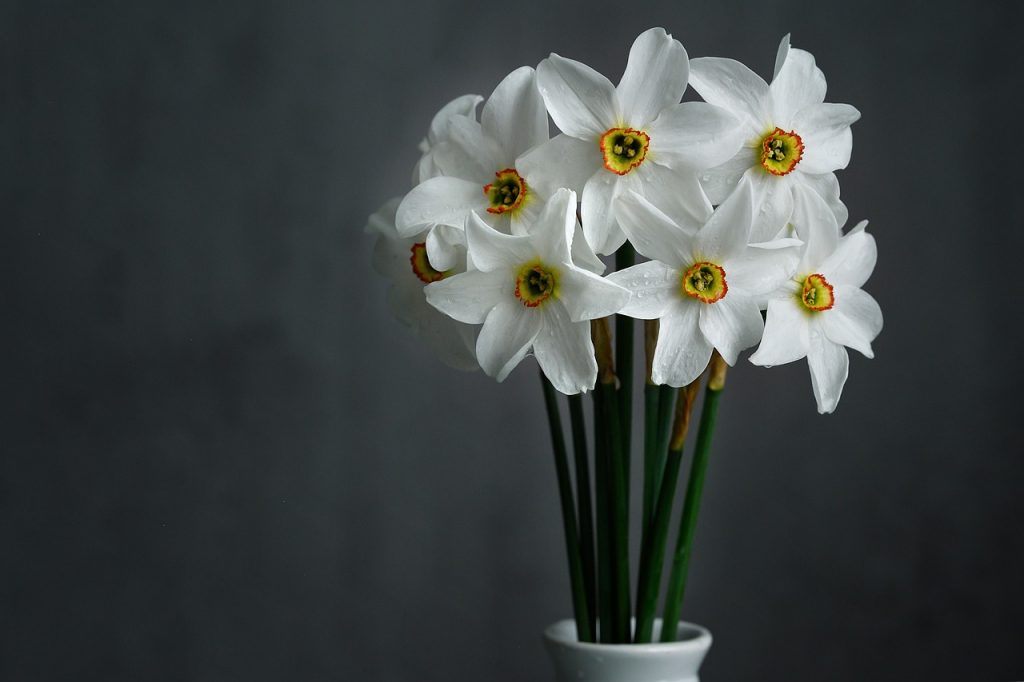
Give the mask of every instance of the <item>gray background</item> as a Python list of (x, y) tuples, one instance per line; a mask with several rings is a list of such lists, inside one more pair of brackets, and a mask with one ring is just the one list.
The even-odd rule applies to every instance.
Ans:
[(538, 633), (570, 610), (554, 478), (535, 368), (525, 362), (504, 385), (442, 367), (385, 311), (383, 282), (370, 269), (365, 217), (387, 198), (404, 190), (431, 113), (464, 91), (487, 94), (506, 72), (555, 52), (583, 60), (617, 81), (633, 37), (653, 24), (667, 27), (693, 55), (733, 56), (769, 77), (781, 34), (814, 53), (829, 79), (829, 99), (859, 107), (852, 166), (839, 176), (853, 219), (870, 218), (882, 253), (869, 289), (887, 315), (873, 362), (857, 356), (837, 414), (816, 415), (805, 362), (765, 371), (743, 361), (730, 377), (707, 488), (685, 617), (708, 626), (717, 638), (705, 667), (705, 680), (1007, 680), (1024, 678), (1024, 560), (1020, 393), (1022, 215), (1020, 19), (1009, 2), (500, 3), (375, 1), (371, 3), (319, 2), (4, 2), (0, 8), (3, 375), (0, 475), (0, 680), (550, 680)]

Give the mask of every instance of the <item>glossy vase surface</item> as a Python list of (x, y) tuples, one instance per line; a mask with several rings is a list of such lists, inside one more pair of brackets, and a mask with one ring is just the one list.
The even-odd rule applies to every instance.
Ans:
[(545, 646), (554, 664), (557, 682), (699, 682), (698, 670), (712, 642), (711, 632), (701, 626), (680, 621), (677, 642), (657, 643), (661, 628), (660, 618), (655, 624), (654, 633), (655, 644), (597, 644), (577, 641), (575, 622), (570, 619), (560, 621), (548, 627), (544, 633)]

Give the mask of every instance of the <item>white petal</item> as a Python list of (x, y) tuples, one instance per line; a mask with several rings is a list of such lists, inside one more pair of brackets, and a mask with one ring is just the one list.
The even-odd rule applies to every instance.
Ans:
[(491, 310), (497, 305), (512, 300), (512, 278), (498, 273), (486, 273), (479, 271), (468, 271), (431, 283), (424, 287), (426, 301), (432, 306), (455, 320), (469, 324), (481, 324)]
[(561, 188), (545, 204), (540, 214), (529, 230), (531, 240), (537, 252), (542, 259), (550, 263), (567, 263), (571, 261), (570, 249), (576, 225), (576, 194), (572, 190)]
[(620, 313), (639, 319), (653, 319), (661, 317), (672, 303), (680, 299), (681, 276), (680, 271), (655, 260), (651, 260), (610, 274), (606, 278), (632, 292), (632, 296)]
[(438, 225), (428, 232), (425, 243), (428, 261), (433, 268), (442, 272), (454, 268), (458, 260), (460, 247), (465, 248), (465, 234), (463, 230), (446, 225)]
[(409, 269), (410, 244), (408, 240), (387, 237), (380, 233), (375, 240), (371, 261), (372, 268), (379, 274), (392, 279), (401, 276), (405, 270)]
[(586, 321), (580, 322), (571, 321), (566, 311), (557, 300), (542, 307), (543, 326), (533, 343), (534, 354), (541, 368), (554, 387), (563, 394), (572, 395), (592, 389), (595, 384), (598, 370), (590, 332), (590, 323)]
[(666, 33), (663, 28), (652, 28), (639, 35), (632, 45), (624, 74), (616, 90), (625, 122), (634, 127), (644, 126), (658, 116), (662, 109), (679, 102), (686, 88), (689, 70), (687, 53), (681, 44)]
[(476, 353), (479, 363), (487, 375), (496, 378), (498, 382), (502, 382), (527, 353), (541, 329), (542, 317), (538, 310), (527, 308), (517, 301), (506, 301), (494, 307), (487, 316), (477, 340)]
[(558, 299), (564, 306), (573, 322), (595, 319), (619, 312), (630, 299), (630, 292), (615, 282), (578, 268), (563, 268), (559, 271), (558, 288)]
[(847, 351), (842, 345), (831, 342), (819, 330), (811, 327), (808, 354), (808, 363), (811, 375), (812, 385), (819, 413), (832, 413), (837, 406), (848, 374), (849, 360)]
[(701, 304), (699, 326), (702, 333), (719, 352), (729, 365), (735, 365), (739, 352), (758, 343), (761, 338), (764, 326), (757, 302), (751, 297), (736, 293), (730, 290), (724, 298), (713, 304)]
[(481, 116), (481, 124), (484, 134), (500, 143), (508, 159), (514, 159), (526, 151), (548, 139), (548, 120), (543, 101), (537, 88), (534, 69), (524, 66), (515, 70), (501, 81), (485, 104)]
[(695, 234), (712, 214), (711, 202), (704, 192), (694, 171), (681, 168), (675, 169), (653, 163), (649, 164), (645, 163), (620, 180), (620, 200), (623, 193), (622, 188), (628, 188), (634, 190), (671, 218), (683, 230)]
[(516, 233), (512, 232), (512, 223), (511, 216), (507, 213), (494, 214), (483, 210), (478, 210), (473, 212), (486, 224), (499, 233), (507, 235), (512, 234), (524, 234), (526, 230)]
[(457, 322), (446, 318), (425, 328), (423, 336), (433, 351), (444, 364), (454, 369), (462, 371), (474, 371), (479, 369), (479, 364), (475, 355), (476, 327)]
[(420, 184), (431, 178), (442, 174), (442, 171), (438, 167), (434, 160), (435, 150), (429, 150), (421, 157), (413, 169), (412, 182), (413, 186)]
[(847, 286), (834, 286), (834, 304), (832, 309), (820, 313), (822, 329), (829, 340), (857, 350), (867, 357), (873, 357), (871, 343), (880, 332), (883, 325), (883, 318), (881, 310), (874, 298), (859, 288)]
[(823, 73), (816, 67), (813, 55), (803, 50), (790, 48), (778, 73), (769, 87), (772, 106), (772, 116), (778, 126), (789, 129), (793, 114), (806, 107), (823, 102), (826, 92), (826, 82)]
[(625, 240), (625, 235), (619, 227), (612, 211), (612, 204), (617, 192), (617, 183), (619, 176), (602, 168), (595, 173), (587, 182), (582, 193), (581, 209), (582, 227), (588, 242), (597, 254), (612, 254)]
[(840, 187), (835, 173), (826, 173), (821, 175), (801, 174), (801, 180), (802, 184), (814, 190), (828, 205), (836, 217), (837, 224), (841, 227), (846, 224), (848, 217), (848, 209), (840, 199)]
[(696, 170), (708, 169), (720, 165), (735, 156), (748, 135), (748, 130), (739, 119), (725, 109), (711, 104), (700, 102), (687, 102), (666, 108), (648, 128), (651, 140), (651, 160), (659, 164)]
[(743, 145), (734, 157), (717, 167), (705, 170), (699, 173), (700, 184), (712, 204), (719, 205), (731, 194), (745, 173), (757, 165), (758, 159), (752, 147)]
[(396, 226), (400, 235), (408, 237), (436, 224), (445, 224), (461, 228), (471, 210), (485, 210), (487, 205), (482, 185), (452, 177), (434, 177), (415, 187), (409, 192), (398, 207), (396, 218)]
[(594, 141), (584, 141), (561, 133), (516, 160), (516, 167), (526, 181), (528, 188), (536, 188), (545, 195), (553, 194), (559, 187), (567, 187), (581, 194), (585, 184), (596, 171), (603, 168), (603, 162), (598, 143)]
[(383, 204), (372, 214), (368, 218), (367, 224), (364, 228), (364, 232), (382, 235), (390, 239), (397, 239), (399, 236), (395, 227), (395, 218), (398, 207), (404, 197), (398, 196), (390, 199)]
[(809, 344), (809, 330), (807, 313), (801, 309), (794, 296), (771, 300), (768, 305), (764, 331), (757, 351), (750, 356), (749, 360), (754, 364), (766, 367), (785, 364), (807, 356)]
[(537, 68), (537, 83), (548, 110), (555, 123), (562, 132), (579, 139), (596, 141), (599, 136), (616, 124), (618, 118), (615, 88), (608, 79), (591, 68), (577, 61), (565, 58), (553, 53), (550, 57), (542, 61)]
[(455, 117), (450, 120), (449, 126), (450, 136), (439, 144), (432, 150), (434, 162), (443, 175), (462, 178), (482, 185), (490, 182), (496, 172), (508, 167), (514, 158), (507, 156), (497, 141), (485, 135), (479, 123), (467, 117)]
[(820, 174), (846, 168), (850, 160), (852, 148), (852, 132), (850, 128), (846, 128), (830, 137), (813, 137), (806, 140), (805, 154), (799, 165), (799, 171), (808, 174)]
[(750, 183), (741, 182), (734, 193), (716, 209), (703, 228), (697, 233), (694, 257), (720, 264), (742, 254), (750, 239), (752, 215), (752, 191)]
[(752, 243), (771, 241), (782, 233), (791, 217), (793, 209), (793, 200), (791, 188), (792, 175), (777, 177), (766, 172), (759, 166), (749, 169), (741, 183), (749, 179), (753, 192), (753, 221), (750, 237)]
[(676, 268), (690, 264), (695, 241), (693, 235), (685, 231), (672, 219), (655, 206), (644, 197), (634, 192), (626, 192), (619, 197), (616, 204), (616, 213), (623, 230), (636, 250), (647, 258), (660, 261)]
[(596, 255), (583, 234), (582, 228), (577, 220), (574, 229), (574, 234), (571, 246), (571, 255), (573, 264), (592, 273), (600, 275), (605, 272), (606, 266), (600, 258)]
[(791, 34), (787, 33), (781, 40), (777, 50), (777, 54), (773, 70), (773, 79), (777, 78), (787, 58), (790, 48), (790, 42)]
[(456, 98), (446, 104), (434, 115), (427, 134), (428, 148), (449, 137), (449, 125), (453, 117), (462, 116), (476, 120), (476, 108), (484, 98), (480, 95), (468, 94)]
[(852, 228), (847, 232), (847, 236), (859, 233), (864, 231), (868, 225), (868, 220), (865, 219), (860, 221)]
[(513, 268), (530, 260), (537, 255), (528, 236), (517, 236), (507, 235), (497, 232), (480, 219), (476, 214), (472, 212), (466, 222), (466, 235), (469, 254), (474, 266), (482, 271), (488, 272)]
[(832, 210), (816, 192), (809, 188), (797, 185), (792, 188), (794, 207), (790, 223), (798, 236), (805, 244), (804, 252), (799, 267), (800, 274), (809, 274), (815, 271), (828, 256), (833, 253), (839, 242), (839, 228)]
[(706, 102), (722, 107), (741, 117), (748, 126), (758, 131), (766, 127), (768, 116), (768, 86), (763, 79), (740, 62), (725, 58), (706, 57), (690, 60), (690, 83)]
[(793, 129), (800, 135), (804, 145), (804, 151), (798, 166), (802, 172), (813, 174), (829, 173), (846, 167), (849, 163), (852, 147), (852, 136), (850, 125), (860, 117), (859, 111), (848, 104), (822, 103), (804, 108), (794, 115), (792, 121)]
[(652, 381), (657, 384), (668, 384), (675, 387), (681, 387), (693, 382), (707, 367), (713, 348), (711, 344), (699, 329), (700, 308), (704, 305), (695, 301), (676, 301), (660, 320), (659, 334), (652, 366)]
[[(538, 192), (529, 192), (529, 186), (527, 198), (517, 211), (511, 213), (500, 214), (508, 219), (509, 229), (507, 233), (518, 236), (529, 234), (531, 228), (540, 217), (547, 202), (539, 196)], [(493, 225), (494, 223), (487, 219), (487, 216), (483, 216), (486, 222)], [(503, 231), (500, 227), (497, 231)], [(494, 214), (487, 214), (493, 217)]]
[(834, 252), (819, 267), (819, 271), (832, 285), (846, 285), (854, 287), (860, 287), (867, 281), (874, 269), (877, 259), (877, 248), (873, 236), (863, 231), (852, 232), (839, 240), (839, 244)]
[(465, 371), (479, 369), (473, 350), (475, 343), (474, 327), (456, 321), (428, 304), (425, 298), (423, 286), (407, 283), (403, 286), (396, 285), (389, 290), (387, 299), (389, 305), (396, 317), (409, 327), (413, 333), (425, 341), (442, 362), (451, 367)]
[(728, 261), (724, 265), (730, 295), (735, 291), (752, 296), (758, 300), (758, 305), (762, 307), (766, 296), (777, 291), (789, 281), (796, 271), (802, 247), (797, 240), (784, 239), (750, 246), (739, 256)]

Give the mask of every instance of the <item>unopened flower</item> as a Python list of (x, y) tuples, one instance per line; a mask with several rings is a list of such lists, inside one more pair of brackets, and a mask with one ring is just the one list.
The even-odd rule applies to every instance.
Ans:
[[(777, 291), (768, 303), (765, 330), (760, 346), (749, 360), (755, 364), (768, 367), (807, 358), (819, 413), (830, 413), (836, 408), (848, 375), (849, 361), (847, 347), (857, 350), (869, 358), (873, 357), (871, 343), (883, 327), (882, 313), (876, 300), (860, 288), (873, 271), (877, 257), (876, 242), (865, 230), (867, 222), (863, 221), (841, 238), (833, 214), (816, 193), (801, 189), (797, 193), (793, 221), (798, 231), (802, 229), (812, 235), (794, 278)], [(817, 222), (826, 222), (825, 226), (813, 225)]]
[(465, 253), (463, 249), (454, 268), (448, 271), (438, 271), (431, 266), (426, 256), (425, 233), (406, 238), (399, 236), (394, 223), (395, 213), (402, 198), (398, 197), (391, 200), (370, 216), (366, 230), (377, 235), (373, 256), (373, 267), (392, 282), (387, 294), (388, 304), (394, 315), (427, 343), (446, 365), (459, 369), (469, 370), (478, 368), (474, 354), (475, 332), (473, 327), (456, 321), (441, 313), (427, 303), (423, 290), (427, 284), (444, 279), (465, 269)]
[(595, 384), (597, 372), (589, 320), (617, 313), (631, 296), (627, 290), (574, 264), (570, 250), (576, 223), (576, 193), (562, 188), (548, 202), (526, 235), (506, 235), (492, 229), (474, 211), (466, 221), (468, 256), (475, 269), (429, 284), (425, 290), (428, 303), (453, 318), (468, 324), (483, 324), (476, 345), (477, 360), (486, 373), (501, 382), (530, 350), (555, 388), (568, 395), (591, 389)]
[(617, 87), (585, 64), (553, 54), (538, 65), (538, 84), (548, 110), (562, 133), (520, 159), (519, 166), (536, 186), (545, 188), (568, 187), (581, 193), (581, 209), (584, 234), (597, 254), (612, 254), (626, 239), (617, 223), (614, 209), (618, 195), (628, 190), (641, 193), (657, 205), (690, 214), (690, 222), (702, 223), (711, 212), (711, 205), (698, 184), (697, 172), (720, 164), (734, 155), (742, 142), (735, 118), (723, 109), (703, 102), (679, 103), (688, 81), (688, 59), (684, 47), (659, 27), (641, 33), (632, 46), (624, 74)]
[(760, 310), (762, 300), (792, 276), (799, 258), (799, 241), (788, 239), (757, 245), (747, 244), (753, 215), (750, 187), (741, 187), (713, 213), (708, 221), (695, 235), (688, 232), (675, 220), (635, 193), (622, 198), (620, 210), (621, 225), (638, 251), (652, 260), (611, 274), (608, 278), (630, 290), (634, 295), (621, 313), (639, 319), (660, 319), (660, 328), (652, 366), (652, 381), (681, 387), (694, 381), (706, 367), (715, 348), (729, 365), (734, 364), (740, 351), (757, 343), (764, 328)]
[(521, 67), (505, 77), (484, 104), (479, 122), (468, 116), (452, 116), (447, 119), (447, 137), (430, 150), (437, 174), (418, 185), (407, 195), (398, 209), (397, 224), (400, 233), (406, 236), (426, 231), (429, 260), (438, 268), (450, 267), (455, 256), (455, 246), (464, 242), (463, 226), (469, 213), (475, 211), (488, 223), (503, 232), (523, 233), (542, 204), (537, 194), (516, 166), (516, 159), (524, 152), (548, 139), (548, 119), (536, 83), (535, 71), (529, 67)]
[(847, 220), (847, 210), (839, 198), (839, 186), (834, 171), (847, 167), (852, 149), (851, 125), (861, 116), (856, 108), (846, 104), (824, 103), (826, 82), (812, 55), (806, 51), (790, 48), (788, 34), (780, 43), (773, 80), (770, 85), (741, 63), (727, 58), (697, 58), (692, 60), (690, 80), (694, 88), (706, 101), (727, 109), (740, 119), (745, 143), (735, 156), (720, 166), (701, 174), (702, 184), (713, 204), (722, 202), (741, 180), (750, 183), (753, 191), (755, 211), (752, 241), (764, 241), (774, 238), (786, 227), (793, 210), (793, 187), (804, 186), (816, 192), (828, 203), (840, 226)]

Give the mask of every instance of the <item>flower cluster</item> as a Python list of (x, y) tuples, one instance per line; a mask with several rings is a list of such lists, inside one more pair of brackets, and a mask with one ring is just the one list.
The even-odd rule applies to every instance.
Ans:
[[(790, 47), (788, 35), (781, 41), (771, 84), (735, 60), (709, 57), (690, 60), (682, 45), (659, 27), (636, 38), (618, 84), (580, 62), (553, 53), (534, 68), (522, 66), (505, 77), (487, 98), (467, 94), (445, 105), (433, 119), (413, 175), (414, 188), (378, 211), (369, 222), (378, 236), (376, 267), (394, 281), (390, 298), (397, 315), (423, 334), (452, 366), (478, 366), (500, 381), (530, 353), (559, 392), (574, 394), (594, 388), (598, 373), (590, 321), (615, 314), (660, 322), (650, 375), (653, 383), (684, 387), (702, 374), (715, 350), (731, 366), (741, 351), (759, 344), (750, 361), (763, 367), (807, 358), (819, 412), (834, 411), (847, 376), (849, 347), (871, 357), (871, 343), (883, 326), (879, 305), (861, 289), (875, 264), (875, 243), (862, 224), (842, 234), (847, 217), (835, 172), (849, 164), (856, 108), (825, 101), (826, 82), (811, 53)], [(607, 275), (601, 258), (623, 249), (633, 249), (648, 260)], [(680, 102), (689, 84), (705, 101)], [(549, 116), (560, 132), (550, 137)]]

